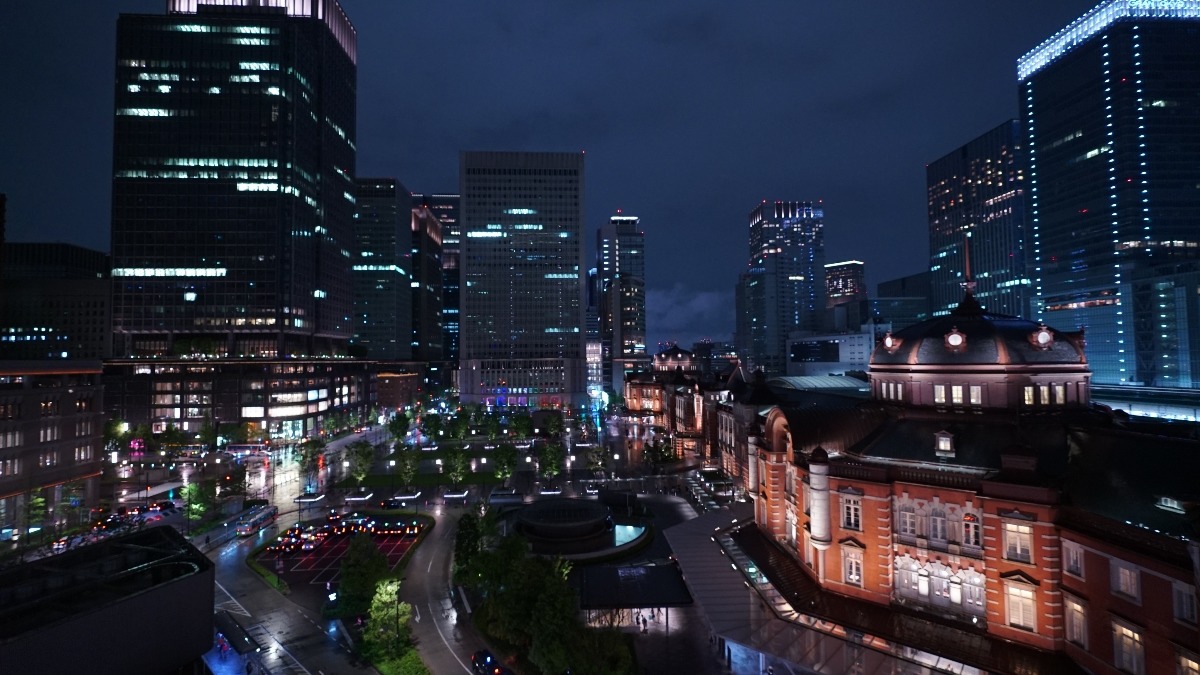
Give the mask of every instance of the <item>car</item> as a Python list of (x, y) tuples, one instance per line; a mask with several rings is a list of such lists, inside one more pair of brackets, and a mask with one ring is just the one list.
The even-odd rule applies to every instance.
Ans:
[(474, 653), (471, 658), (473, 672), (479, 675), (490, 675), (499, 664), (489, 650), (479, 650)]
[(151, 508), (154, 510), (165, 511), (173, 511), (176, 507), (175, 503), (171, 500), (165, 500), (154, 503)]
[(69, 537), (63, 537), (53, 542), (52, 551), (54, 553), (59, 553), (63, 552), (68, 548), (69, 544)]

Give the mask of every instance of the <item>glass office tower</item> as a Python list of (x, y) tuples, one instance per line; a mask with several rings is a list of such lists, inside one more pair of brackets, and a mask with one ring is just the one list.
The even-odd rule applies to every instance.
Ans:
[(926, 169), (927, 180), (932, 304), (934, 315), (949, 314), (962, 301), (964, 276), (968, 267), (966, 239), (970, 238), (970, 272), (976, 284), (975, 296), (989, 312), (1015, 316), (1028, 316), (1029, 281), (1026, 267), (1025, 244), (1026, 240), (1025, 179), (1018, 157), (1019, 124), (1011, 119), (928, 165)]
[(356, 245), (353, 269), (355, 318), (353, 341), (367, 358), (389, 361), (403, 361), (413, 358), (413, 290), (411, 285), (415, 277), (412, 255), (413, 241), (413, 198), (402, 184), (391, 178), (359, 178), (357, 182), (357, 211), (354, 226)]
[(118, 22), (115, 106), (112, 224), (114, 351), (119, 356), (153, 356), (198, 353), (222, 357), (278, 357), (343, 353), (352, 330), (351, 261), (355, 204), (356, 38), (352, 25), (334, 0), (304, 2), (171, 0), (167, 15), (122, 15)]
[(621, 215), (617, 214), (598, 230), (597, 239), (598, 328), (601, 345), (602, 383), (605, 389), (612, 392), (623, 392), (625, 376), (632, 372), (649, 369), (651, 361), (646, 349), (645, 268), (645, 233), (641, 230), (639, 217)]
[(1053, 326), (1086, 326), (1088, 359), (1095, 383), (1190, 386), (1196, 356), (1196, 277), (1200, 235), (1200, 97), (1200, 6), (1190, 2), (1113, 0), (1099, 5), (1018, 60), (1023, 128), (1029, 160), (1032, 261), (1035, 313)]
[(546, 407), (586, 404), (585, 376), (582, 211), (584, 160), (583, 153), (463, 152), (460, 173), (462, 212), (460, 359), (459, 382), (461, 400), (501, 406)]

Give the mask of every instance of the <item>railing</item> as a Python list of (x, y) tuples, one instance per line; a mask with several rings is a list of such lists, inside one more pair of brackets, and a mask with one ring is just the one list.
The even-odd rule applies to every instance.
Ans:
[(978, 476), (952, 472), (903, 467), (891, 467), (888, 474), (892, 480), (906, 482), (934, 485), (942, 487), (972, 491), (978, 491), (982, 482)]

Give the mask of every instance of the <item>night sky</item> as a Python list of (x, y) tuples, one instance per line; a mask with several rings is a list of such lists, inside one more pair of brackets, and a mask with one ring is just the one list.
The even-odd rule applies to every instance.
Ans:
[[(747, 260), (747, 214), (759, 200), (823, 200), (828, 261), (865, 260), (870, 284), (920, 271), (928, 265), (924, 165), (1017, 114), (1016, 59), (1094, 5), (1093, 0), (947, 0), (907, 2), (712, 2), (701, 0), (525, 2), (341, 0), (358, 32), (358, 175), (398, 177), (413, 192), (454, 192), (459, 150), (586, 150), (586, 236), (591, 266), (596, 228), (618, 209), (641, 218), (647, 238), (649, 342), (731, 338), (733, 323), (733, 287)], [(115, 27), (119, 12), (163, 13), (165, 0), (5, 0), (0, 7), (0, 192), (7, 192), (9, 241), (64, 241), (108, 251)]]

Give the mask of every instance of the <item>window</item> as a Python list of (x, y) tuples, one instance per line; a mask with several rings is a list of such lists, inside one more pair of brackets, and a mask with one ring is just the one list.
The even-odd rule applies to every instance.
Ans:
[(1054, 398), (1054, 402), (1059, 405), (1066, 404), (1066, 395), (1065, 384), (1053, 384)]
[(1032, 588), (1023, 584), (1009, 583), (1006, 588), (1007, 610), (1007, 618), (1009, 625), (1030, 630), (1036, 630), (1034, 592)]
[(1113, 621), (1114, 665), (1120, 671), (1137, 675), (1143, 675), (1143, 649), (1140, 629), (1120, 621)]
[(977, 583), (970, 583), (970, 580), (963, 585), (963, 603), (966, 608), (973, 613), (983, 614), (986, 596), (985, 586), (982, 575), (975, 575), (979, 578), (976, 579)]
[(1176, 620), (1194, 625), (1197, 623), (1197, 602), (1195, 589), (1192, 585), (1175, 582), (1174, 587), (1174, 615)]
[(953, 439), (953, 435), (945, 431), (940, 431), (935, 433), (935, 455), (939, 457), (954, 457), (955, 453)]
[(1084, 555), (1082, 546), (1075, 542), (1064, 540), (1062, 542), (1064, 561), (1064, 568), (1067, 573), (1079, 578), (1084, 578)]
[(1200, 675), (1200, 657), (1193, 653), (1180, 651), (1177, 655), (1176, 662), (1176, 675)]
[(962, 405), (964, 401), (964, 391), (962, 385), (952, 385), (951, 390), (952, 403), (955, 405)]
[(963, 515), (963, 526), (962, 545), (966, 546), (977, 547), (981, 547), (981, 539), (979, 518), (976, 514), (968, 513)]
[(1034, 405), (1035, 401), (1034, 396), (1034, 386), (1024, 386), (1024, 394), (1023, 401), (1025, 405), (1030, 406)]
[(946, 401), (946, 394), (944, 385), (936, 384), (938, 385), (934, 385), (934, 403), (944, 404)]
[(862, 587), (863, 583), (863, 553), (861, 549), (849, 547), (843, 547), (842, 551), (843, 559), (843, 582), (849, 584)]
[(912, 506), (900, 506), (899, 517), (899, 533), (904, 535), (917, 536), (917, 517)]
[(1087, 647), (1086, 610), (1081, 601), (1070, 596), (1065, 596), (1065, 629), (1067, 641), (1086, 649)]
[(847, 497), (842, 497), (842, 527), (846, 529), (857, 530), (861, 530), (861, 500), (857, 498)]
[(1138, 568), (1129, 563), (1112, 558), (1110, 565), (1111, 573), (1111, 588), (1113, 592), (1119, 593), (1127, 598), (1136, 601), (1140, 600), (1140, 577)]
[(946, 542), (946, 518), (944, 509), (940, 508), (934, 508), (930, 514), (929, 527), (929, 539), (941, 542)]
[(970, 405), (982, 405), (982, 385), (970, 385), (969, 394), (970, 392)]
[(1044, 405), (1051, 403), (1050, 396), (1050, 388), (1048, 384), (1038, 385), (1039, 395), (1039, 402)]
[(903, 383), (896, 383), (895, 388), (895, 400), (903, 400)]
[(1004, 523), (1004, 532), (1005, 558), (1009, 560), (1027, 563), (1032, 561), (1031, 551), (1032, 527), (1028, 525), (1017, 523)]

